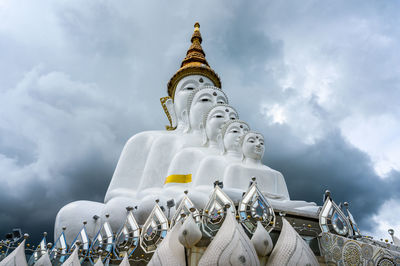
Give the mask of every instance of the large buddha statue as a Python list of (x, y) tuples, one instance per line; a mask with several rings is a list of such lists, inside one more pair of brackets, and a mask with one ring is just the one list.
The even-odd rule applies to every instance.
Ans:
[[(188, 125), (188, 120), (186, 116), (188, 112), (188, 98), (194, 90), (201, 86), (215, 86), (220, 87), (221, 83), (218, 76), (210, 67), (205, 58), (205, 54), (201, 46), (202, 39), (199, 28), (199, 24), (196, 22), (194, 32), (191, 39), (192, 44), (189, 49), (185, 58), (182, 62), (181, 67), (168, 83), (168, 96), (161, 99), (162, 104), (171, 125), (167, 126), (167, 131), (149, 131), (140, 133), (133, 136), (126, 144), (122, 152), (105, 197), (105, 203), (115, 197), (127, 196), (128, 197), (136, 196), (136, 191), (148, 187), (142, 177), (151, 175), (152, 176), (157, 175), (165, 165), (169, 165), (168, 159), (164, 161), (164, 154), (157, 149), (166, 143), (187, 131)], [(153, 173), (154, 168), (161, 169), (155, 173)]]
[[(149, 154), (148, 161), (145, 167), (142, 180), (139, 186), (138, 197), (153, 197), (150, 195), (158, 194), (162, 188), (170, 169), (184, 170), (182, 169), (188, 166), (183, 162), (175, 160), (181, 151), (188, 150), (184, 147), (199, 147), (202, 143), (202, 119), (205, 113), (212, 107), (218, 104), (223, 104), (228, 102), (226, 95), (221, 89), (213, 86), (201, 87), (192, 92), (188, 99), (188, 112), (183, 114), (188, 122), (187, 130), (183, 134), (171, 135), (158, 139)], [(191, 174), (187, 173), (175, 172), (174, 174)], [(225, 109), (229, 107), (224, 107)]]
[[(169, 138), (169, 136), (183, 135), (188, 127), (188, 121), (182, 117), (188, 113), (187, 106), (188, 97), (192, 92), (200, 86), (214, 86), (221, 87), (221, 83), (219, 77), (211, 68), (205, 58), (205, 54), (201, 46), (202, 39), (199, 28), (199, 24), (196, 22), (194, 32), (191, 39), (191, 45), (182, 63), (181, 67), (170, 80), (168, 84), (168, 96), (161, 98), (161, 102), (170, 123), (166, 130), (151, 131), (147, 131), (139, 133), (130, 138), (125, 145), (122, 152), (105, 196), (105, 203), (86, 201), (83, 200), (70, 203), (65, 206), (58, 212), (55, 223), (54, 235), (57, 236), (62, 232), (62, 228), (66, 226), (65, 234), (68, 242), (71, 242), (81, 229), (83, 221), (87, 221), (86, 227), (89, 237), (93, 237), (105, 220), (105, 214), (109, 214), (109, 221), (114, 231), (120, 226), (126, 215), (126, 207), (138, 205), (137, 194), (138, 189), (145, 171), (146, 163), (150, 168), (151, 163), (148, 163), (149, 156), (152, 152), (152, 148), (161, 143), (160, 139)], [(152, 163), (158, 167), (157, 161)], [(157, 186), (162, 187), (162, 183)], [(158, 149), (154, 147), (153, 151)], [(164, 167), (168, 168), (168, 164)], [(92, 217), (100, 217), (95, 219)]]
[(249, 183), (252, 177), (257, 177), (257, 184), (268, 197), (278, 199), (289, 199), (289, 196), (286, 184), (282, 174), (278, 171), (274, 170), (267, 166), (262, 164), (261, 160), (265, 151), (263, 135), (259, 133), (250, 131), (241, 138), (241, 144), (243, 156), (243, 161), (238, 163), (229, 165), (225, 170), (223, 180), (225, 188), (234, 188), (246, 191), (249, 185)]

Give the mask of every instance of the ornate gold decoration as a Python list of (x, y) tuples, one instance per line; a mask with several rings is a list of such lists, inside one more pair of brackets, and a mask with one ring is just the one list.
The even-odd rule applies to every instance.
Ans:
[(164, 111), (170, 123), (170, 125), (166, 125), (166, 130), (171, 131), (176, 129), (176, 125), (175, 128), (172, 123), (172, 119), (167, 107), (166, 108), (166, 104), (165, 104), (168, 99), (172, 99), (171, 98), (170, 96), (168, 96), (160, 98), (160, 101)]
[(186, 56), (183, 60), (180, 68), (173, 76), (168, 83), (168, 94), (173, 100), (176, 87), (179, 81), (184, 77), (190, 75), (202, 75), (207, 77), (213, 82), (216, 87), (221, 87), (221, 82), (219, 77), (209, 65), (205, 58), (205, 54), (203, 50), (201, 45), (202, 39), (200, 31), (200, 25), (197, 21), (194, 26), (194, 30), (193, 34), (191, 38), (191, 45), (187, 52)]

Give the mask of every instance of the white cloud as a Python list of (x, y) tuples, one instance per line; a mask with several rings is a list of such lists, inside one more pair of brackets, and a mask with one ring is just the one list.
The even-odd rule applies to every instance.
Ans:
[(387, 114), (371, 116), (365, 116), (361, 114), (355, 114), (348, 117), (341, 122), (340, 127), (344, 135), (353, 145), (366, 152), (370, 155), (374, 163), (376, 172), (381, 176), (384, 177), (393, 169), (400, 170), (400, 123), (393, 115)]
[(282, 124), (286, 122), (288, 120), (287, 119), (285, 115), (285, 111), (283, 107), (278, 104), (275, 104), (271, 106), (268, 104), (262, 104), (261, 107), (261, 113), (272, 120), (271, 122), (274, 123)]
[(388, 233), (388, 229), (394, 229), (395, 233), (395, 236), (400, 237), (400, 222), (399, 218), (400, 208), (400, 204), (398, 200), (394, 199), (390, 199), (383, 204), (380, 208), (377, 214), (371, 217), (371, 222), (373, 225), (372, 229), (368, 232), (361, 232), (364, 234), (372, 236), (377, 240), (384, 239), (382, 240), (388, 239), (390, 243), (392, 240)]
[[(328, 6), (310, 1), (306, 4), (302, 3), (285, 11), (285, 17), (280, 14), (287, 5), (280, 3), (271, 3), (266, 20), (265, 34), (273, 39), (281, 40), (283, 44), (283, 69), (276, 78), (284, 96), (276, 103), (276, 99), (261, 104), (261, 110), (268, 109), (267, 116), (272, 117), (276, 106), (280, 106), (280, 114), (284, 111), (286, 124), (291, 127), (297, 136), (307, 143), (311, 143), (325, 136), (332, 128), (339, 127), (350, 143), (371, 156), (378, 174), (384, 176), (392, 170), (400, 170), (400, 143), (400, 106), (398, 102), (400, 95), (400, 56), (396, 51), (400, 41), (395, 18), (391, 16), (391, 10), (368, 2), (357, 5), (357, 11), (353, 10), (354, 6), (347, 6), (342, 2)], [(285, 90), (290, 90), (290, 94), (285, 94)]]
[[(24, 183), (28, 183), (29, 178), (36, 178), (46, 181), (55, 179), (61, 182), (65, 182), (59, 174), (63, 169), (70, 166), (89, 155), (91, 151), (98, 150), (107, 161), (118, 154), (116, 138), (109, 120), (116, 116), (115, 112), (119, 110), (119, 106), (114, 106), (108, 99), (98, 93), (99, 88), (94, 84), (88, 84), (71, 80), (69, 76), (60, 72), (45, 72), (42, 67), (36, 67), (28, 73), (15, 88), (0, 93), (0, 128), (4, 141), (0, 143), (10, 149), (22, 148), (10, 154), (1, 154), (0, 172), (5, 173), (10, 177), (6, 179), (9, 186), (25, 188)], [(28, 143), (27, 150), (19, 146)]]

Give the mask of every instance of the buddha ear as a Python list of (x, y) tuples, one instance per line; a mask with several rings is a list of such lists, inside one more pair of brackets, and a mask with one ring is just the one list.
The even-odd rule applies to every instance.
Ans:
[(220, 132), (217, 136), (217, 141), (218, 147), (220, 151), (221, 156), (222, 155), (225, 154), (226, 151), (224, 145), (223, 138), (221, 133)]
[(202, 145), (205, 146), (208, 144), (208, 139), (204, 123), (202, 122), (200, 125), (200, 129), (202, 133)]
[(189, 115), (187, 110), (185, 109), (184, 109), (181, 114), (182, 119), (184, 126), (184, 133), (188, 133), (190, 130)]

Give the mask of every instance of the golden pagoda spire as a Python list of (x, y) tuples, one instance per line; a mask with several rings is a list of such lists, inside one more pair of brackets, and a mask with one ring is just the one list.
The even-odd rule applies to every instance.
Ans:
[(184, 77), (190, 75), (202, 75), (207, 77), (213, 82), (216, 87), (221, 87), (221, 82), (217, 74), (212, 70), (207, 61), (205, 57), (205, 53), (202, 48), (201, 43), (202, 43), (202, 39), (200, 31), (200, 25), (197, 21), (194, 25), (194, 30), (193, 34), (191, 38), (191, 45), (187, 52), (185, 57), (182, 62), (181, 67), (173, 76), (168, 83), (168, 93), (170, 97), (174, 98), (175, 89), (179, 81)]
[(183, 67), (187, 65), (192, 63), (193, 64), (204, 64), (208, 66), (209, 66), (208, 63), (205, 58), (205, 54), (201, 46), (202, 40), (201, 34), (200, 31), (200, 26), (198, 22), (196, 22), (194, 26), (195, 27), (191, 40), (192, 44), (187, 52), (186, 56), (182, 62), (181, 67)]

